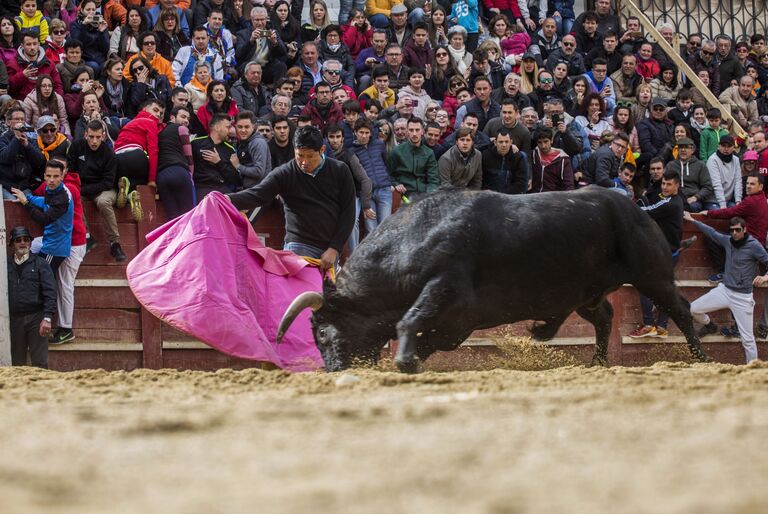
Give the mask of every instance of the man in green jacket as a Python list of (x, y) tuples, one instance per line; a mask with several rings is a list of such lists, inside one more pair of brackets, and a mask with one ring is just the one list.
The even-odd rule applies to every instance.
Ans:
[(388, 157), (388, 166), (392, 179), (392, 183), (396, 191), (403, 195), (425, 194), (435, 191), (439, 185), (439, 178), (437, 162), (433, 151), (421, 143), (424, 130), (422, 122), (418, 119), (412, 118), (407, 122), (408, 139), (391, 151)]

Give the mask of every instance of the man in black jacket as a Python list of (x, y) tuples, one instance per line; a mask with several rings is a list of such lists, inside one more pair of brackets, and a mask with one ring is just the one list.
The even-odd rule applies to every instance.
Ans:
[(519, 149), (513, 149), (511, 133), (507, 128), (503, 127), (497, 133), (492, 145), (482, 152), (482, 188), (509, 194), (525, 194), (528, 188), (529, 174), (529, 166)]
[(280, 195), (285, 204), (286, 233), (284, 249), (292, 251), (298, 255), (321, 259), (321, 269), (325, 271), (335, 265), (354, 225), (355, 207), (355, 187), (351, 172), (346, 164), (324, 156), (325, 147), (320, 130), (312, 125), (297, 128), (294, 140), (295, 159), (275, 169), (257, 185), (249, 189), (229, 195), (230, 200), (240, 210), (258, 207)]
[(262, 6), (254, 6), (251, 10), (251, 26), (241, 30), (236, 35), (237, 39), (236, 48), (236, 62), (243, 66), (253, 62), (258, 63), (262, 68), (263, 74), (262, 78), (264, 83), (271, 84), (285, 75), (287, 70), (286, 61), (287, 55), (286, 48), (277, 30), (267, 28), (268, 16), (266, 9)]
[(196, 138), (192, 142), (192, 148), (194, 160), (194, 181), (198, 204), (208, 194), (213, 191), (218, 191), (225, 194), (234, 192), (238, 189), (241, 183), (240, 177), (231, 161), (231, 156), (235, 154), (235, 150), (227, 141), (231, 126), (231, 121), (227, 114), (220, 113), (213, 115), (209, 124), (210, 136)]
[(7, 260), (12, 365), (17, 366), (26, 365), (28, 351), (34, 367), (48, 368), (48, 343), (47, 338), (51, 331), (51, 321), (56, 308), (56, 284), (53, 272), (44, 258), (30, 253), (31, 235), (27, 227), (16, 227), (10, 233), (10, 242), (14, 253)]
[[(115, 212), (115, 205), (117, 198), (117, 191), (114, 187), (117, 166), (117, 162), (113, 151), (104, 141), (104, 125), (98, 120), (92, 120), (87, 125), (85, 137), (74, 141), (67, 156), (67, 167), (70, 172), (78, 173), (81, 181), (81, 197), (89, 199), (94, 201), (99, 211), (110, 246), (110, 254), (115, 258), (116, 262), (123, 262), (127, 258), (120, 245), (120, 237)], [(96, 241), (93, 237), (89, 236), (88, 247), (92, 248)]]
[[(608, 188), (613, 187), (612, 179), (618, 175), (619, 169), (623, 157), (626, 153), (629, 142), (629, 138), (625, 132), (619, 132), (614, 135), (613, 141), (609, 144), (605, 144), (601, 146), (594, 152), (590, 156), (585, 162), (583, 168), (583, 179), (586, 184), (593, 184)], [(580, 177), (576, 177), (578, 181)]]
[(0, 137), (0, 183), (3, 188), (3, 199), (16, 201), (16, 197), (9, 192), (14, 187), (29, 194), (41, 181), (41, 173), (45, 164), (45, 159), (42, 153), (34, 142), (29, 140), (35, 132), (23, 132), (19, 129), (24, 128), (25, 116), (22, 107), (12, 107), (6, 114), (6, 124), (12, 129)]

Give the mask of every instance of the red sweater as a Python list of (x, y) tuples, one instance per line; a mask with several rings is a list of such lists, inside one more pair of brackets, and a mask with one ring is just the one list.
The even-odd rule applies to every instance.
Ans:
[(735, 216), (741, 216), (746, 222), (747, 228), (747, 232), (758, 241), (761, 245), (765, 245), (768, 232), (768, 202), (764, 194), (755, 194), (747, 196), (739, 203), (733, 207), (708, 211), (708, 217), (716, 219), (729, 219)]
[[(64, 185), (70, 193), (72, 198), (74, 211), (72, 238), (71, 246), (81, 246), (86, 244), (86, 231), (83, 214), (83, 210), (80, 191), (81, 185), (79, 174), (74, 172), (68, 172), (64, 178)], [(34, 192), (35, 195), (41, 196), (45, 195), (46, 184), (42, 183)]]
[(152, 115), (146, 111), (141, 111), (134, 119), (122, 128), (117, 139), (114, 144), (114, 149), (116, 153), (123, 148), (132, 145), (138, 145), (147, 153), (149, 162), (148, 179), (149, 182), (155, 182), (156, 180), (158, 157), (158, 136), (164, 125)]

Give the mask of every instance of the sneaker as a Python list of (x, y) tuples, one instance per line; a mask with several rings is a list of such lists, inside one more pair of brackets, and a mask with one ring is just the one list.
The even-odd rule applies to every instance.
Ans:
[(128, 196), (130, 188), (130, 180), (126, 177), (121, 177), (118, 181), (118, 193), (115, 205), (119, 208), (124, 208), (128, 201)]
[(708, 281), (712, 284), (719, 284), (723, 279), (723, 274), (721, 273), (717, 273), (708, 277)]
[(131, 212), (133, 217), (136, 222), (141, 222), (143, 219), (143, 211), (141, 205), (139, 192), (135, 190), (128, 195), (128, 199), (130, 204)]
[(86, 254), (90, 252), (98, 243), (93, 237), (89, 236), (88, 235), (86, 242)]
[(768, 339), (768, 328), (764, 325), (758, 324), (755, 331), (755, 335), (757, 339), (764, 340)]
[(698, 334), (699, 338), (704, 337), (710, 334), (718, 333), (718, 325), (711, 321), (708, 324), (703, 326), (700, 330)]
[(665, 328), (660, 327), (656, 327), (656, 337), (661, 338), (667, 338), (669, 334), (668, 330)]
[(68, 328), (59, 327), (49, 338), (49, 344), (54, 345), (58, 345), (66, 343), (76, 339), (72, 329)]
[(685, 250), (691, 247), (697, 240), (697, 237), (698, 236), (694, 235), (689, 238), (681, 240), (680, 251)]
[(122, 262), (128, 258), (122, 249), (121, 246), (118, 242), (115, 242), (110, 244), (110, 254), (115, 258), (116, 262)]
[(654, 337), (657, 335), (657, 331), (656, 327), (648, 325), (644, 325), (636, 329), (629, 334), (629, 337), (636, 338), (650, 337)]
[(720, 329), (720, 332), (723, 336), (728, 337), (739, 338), (740, 334), (737, 325), (733, 325), (729, 327), (724, 327)]

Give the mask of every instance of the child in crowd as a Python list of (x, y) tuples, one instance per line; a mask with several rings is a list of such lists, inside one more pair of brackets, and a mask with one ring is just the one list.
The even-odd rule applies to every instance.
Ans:
[(16, 18), (16, 23), (20, 31), (37, 35), (41, 44), (44, 44), (49, 34), (49, 27), (48, 22), (44, 17), (42, 12), (37, 9), (37, 0), (24, 0), (21, 6), (21, 12)]
[(506, 59), (511, 56), (513, 58), (506, 62), (514, 65), (512, 70), (517, 74), (523, 56), (527, 51), (531, 43), (531, 39), (527, 32), (519, 25), (513, 23), (508, 29), (506, 37), (502, 38), (500, 43), (502, 52), (506, 61)]
[(720, 110), (716, 108), (712, 108), (707, 113), (708, 127), (703, 129), (700, 134), (699, 159), (706, 162), (712, 154), (714, 154), (722, 136), (728, 135), (727, 129), (720, 127), (721, 119), (721, 114)]
[(344, 140), (343, 147), (348, 149), (352, 146), (354, 139), (354, 128), (356, 123), (360, 116), (361, 108), (360, 103), (355, 100), (347, 100), (342, 105), (342, 111), (345, 118), (338, 124), (342, 130)]

